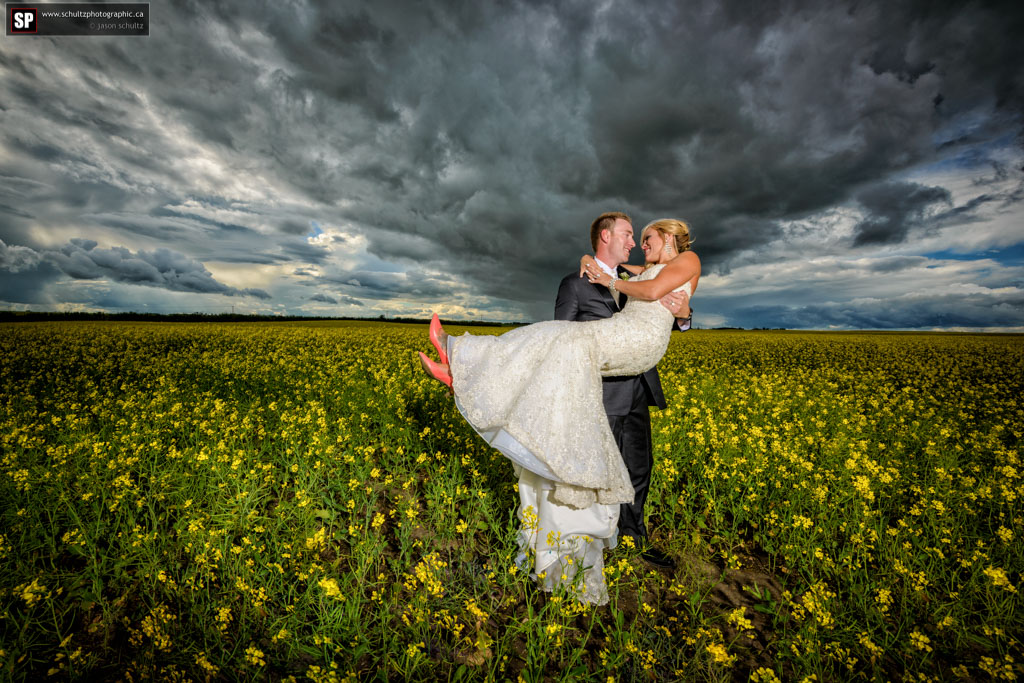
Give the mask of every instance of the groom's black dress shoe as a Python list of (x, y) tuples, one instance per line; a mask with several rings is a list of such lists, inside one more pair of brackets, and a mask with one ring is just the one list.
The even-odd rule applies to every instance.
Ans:
[(667, 569), (674, 569), (676, 565), (674, 560), (657, 548), (652, 547), (640, 554), (643, 560), (656, 567)]

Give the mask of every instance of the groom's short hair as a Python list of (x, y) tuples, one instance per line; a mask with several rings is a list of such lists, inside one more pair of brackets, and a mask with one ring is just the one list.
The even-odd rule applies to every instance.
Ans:
[(602, 214), (592, 223), (590, 236), (591, 238), (592, 247), (596, 252), (602, 230), (612, 230), (617, 219), (622, 219), (631, 224), (632, 224), (631, 218), (626, 214), (622, 212), (607, 212)]

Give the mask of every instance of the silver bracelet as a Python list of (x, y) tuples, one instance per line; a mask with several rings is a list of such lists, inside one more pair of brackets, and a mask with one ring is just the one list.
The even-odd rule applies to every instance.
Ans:
[(610, 282), (608, 286), (611, 292), (615, 293), (617, 291), (616, 288), (616, 281), (614, 277), (612, 277)]

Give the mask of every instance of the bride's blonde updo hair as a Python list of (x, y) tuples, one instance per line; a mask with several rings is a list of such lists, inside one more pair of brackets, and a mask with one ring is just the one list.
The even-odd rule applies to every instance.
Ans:
[(651, 230), (656, 230), (661, 233), (664, 238), (673, 237), (675, 244), (676, 250), (680, 253), (691, 249), (690, 229), (687, 223), (681, 220), (675, 219), (660, 219), (650, 223), (642, 229), (640, 242), (642, 243), (645, 235)]

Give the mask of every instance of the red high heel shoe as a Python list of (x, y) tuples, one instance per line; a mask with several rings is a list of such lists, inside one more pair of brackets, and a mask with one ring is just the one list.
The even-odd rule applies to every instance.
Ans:
[(440, 365), (432, 361), (426, 354), (419, 352), (419, 356), (421, 364), (425, 372), (430, 376), (446, 385), (449, 389), (453, 391), (452, 383), (452, 379), (450, 375), (444, 371)]
[(437, 351), (442, 364), (448, 364), (449, 362), (446, 350), (441, 343), (442, 326), (436, 313), (432, 317), (429, 327), (429, 337), (431, 342)]

